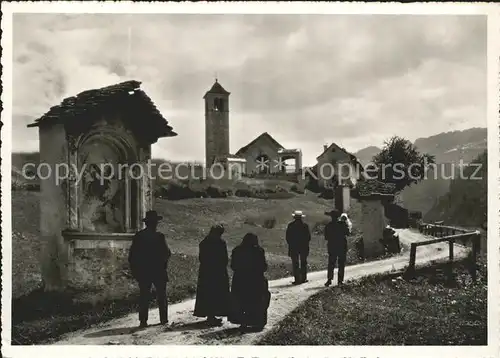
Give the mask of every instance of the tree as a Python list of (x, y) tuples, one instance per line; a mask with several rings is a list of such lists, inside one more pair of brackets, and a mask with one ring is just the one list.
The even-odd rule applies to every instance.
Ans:
[(396, 185), (396, 190), (400, 191), (406, 187), (419, 182), (425, 178), (426, 171), (430, 165), (435, 163), (434, 156), (427, 154), (421, 154), (413, 144), (409, 140), (395, 136), (384, 143), (384, 147), (380, 153), (374, 156), (373, 161), (376, 166), (378, 179), (387, 183), (391, 183)]

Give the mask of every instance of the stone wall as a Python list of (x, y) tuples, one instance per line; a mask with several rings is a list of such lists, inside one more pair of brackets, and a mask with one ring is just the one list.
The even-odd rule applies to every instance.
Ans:
[(95, 290), (99, 292), (100, 298), (112, 298), (121, 290), (133, 284), (133, 280), (130, 274), (128, 260), (129, 247), (132, 241), (126, 240), (99, 239), (101, 240), (77, 240), (75, 246), (75, 240), (71, 246), (71, 257), (68, 272), (68, 286), (81, 289)]
[(384, 207), (380, 200), (372, 199), (366, 199), (361, 201), (362, 205), (362, 227), (365, 258), (376, 257), (384, 253), (383, 246), (379, 241), (382, 237), (383, 231), (387, 223), (384, 213)]
[(67, 278), (68, 257), (67, 246), (61, 234), (61, 230), (66, 226), (68, 217), (66, 207), (66, 198), (67, 182), (65, 181), (58, 183), (54, 174), (58, 163), (67, 163), (68, 148), (64, 126), (61, 124), (43, 126), (39, 128), (40, 148), (40, 165), (45, 168), (41, 172), (46, 179), (40, 180), (40, 224), (41, 256), (40, 260), (42, 268), (42, 273), (43, 283), (46, 289), (51, 290), (55, 290), (62, 287)]

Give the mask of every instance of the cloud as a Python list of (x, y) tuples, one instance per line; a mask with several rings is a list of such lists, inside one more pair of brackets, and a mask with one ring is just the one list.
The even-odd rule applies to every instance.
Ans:
[(414, 139), (447, 130), (486, 125), (486, 18), (482, 16), (308, 15), (142, 15), (15, 14), (14, 19), (14, 136), (27, 141), (16, 140), (14, 149), (26, 149), (25, 143), (36, 143), (37, 132), (25, 126), (66, 97), (82, 91), (134, 78), (143, 82), (143, 87), (179, 134), (177, 138), (162, 139), (153, 148), (154, 155), (179, 160), (204, 160), (204, 117), (202, 96), (211, 86), (216, 72), (221, 83), (230, 93), (231, 148), (233, 152), (266, 130), (286, 146), (303, 148), (304, 164), (311, 164), (322, 149), (323, 143), (334, 141), (351, 150), (380, 144), (394, 133)]

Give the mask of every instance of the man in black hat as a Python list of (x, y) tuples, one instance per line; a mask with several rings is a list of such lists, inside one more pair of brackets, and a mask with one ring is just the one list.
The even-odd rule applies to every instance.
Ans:
[(311, 240), (311, 236), (308, 224), (303, 221), (304, 215), (301, 211), (297, 210), (292, 214), (293, 220), (288, 225), (286, 231), (286, 241), (289, 247), (288, 254), (291, 259), (293, 273), (295, 280), (292, 284), (297, 285), (307, 282), (307, 258), (309, 254), (309, 245)]
[(330, 286), (332, 282), (336, 262), (338, 261), (338, 286), (342, 285), (343, 282), (347, 251), (347, 236), (349, 233), (349, 228), (345, 221), (339, 220), (341, 213), (337, 210), (333, 210), (324, 214), (330, 216), (332, 220), (325, 226), (324, 235), (327, 242), (328, 256), (328, 267), (327, 280), (325, 284), (326, 287)]
[(136, 233), (133, 239), (129, 254), (129, 262), (132, 274), (138, 282), (140, 292), (139, 313), (140, 327), (147, 327), (149, 304), (152, 286), (154, 286), (156, 292), (160, 316), (160, 322), (164, 325), (168, 323), (167, 301), (166, 288), (168, 278), (166, 269), (171, 252), (166, 243), (164, 234), (157, 232), (157, 226), (162, 217), (158, 215), (156, 211), (148, 211), (143, 221), (145, 222), (146, 228)]

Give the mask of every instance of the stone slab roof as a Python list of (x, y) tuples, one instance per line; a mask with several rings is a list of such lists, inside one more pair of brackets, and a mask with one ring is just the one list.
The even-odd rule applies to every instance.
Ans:
[(97, 89), (88, 90), (71, 97), (66, 98), (58, 105), (52, 107), (43, 115), (33, 123), (28, 125), (28, 127), (38, 127), (48, 123), (61, 122), (66, 123), (74, 121), (84, 120), (90, 118), (94, 115), (114, 107), (120, 108), (124, 105), (128, 105), (128, 109), (133, 109), (137, 117), (137, 127), (139, 130), (157, 138), (164, 137), (171, 137), (177, 135), (169, 125), (167, 120), (163, 117), (149, 96), (140, 88), (141, 82), (135, 81), (127, 81), (120, 83)]
[(358, 181), (358, 182), (353, 190), (353, 197), (360, 199), (372, 199), (388, 197), (389, 198), (393, 198), (396, 194), (396, 188), (395, 184), (389, 183), (385, 183), (378, 180), (375, 180), (368, 180)]

